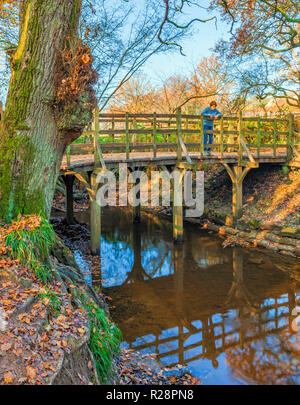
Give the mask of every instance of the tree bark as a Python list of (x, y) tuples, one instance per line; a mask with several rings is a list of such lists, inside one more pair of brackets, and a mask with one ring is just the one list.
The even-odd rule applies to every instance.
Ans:
[(19, 215), (36, 214), (49, 218), (56, 183), (59, 173), (62, 157), (67, 145), (79, 136), (86, 125), (92, 118), (92, 105), (87, 102), (93, 95), (92, 85), (88, 91), (82, 91), (80, 98), (66, 105), (62, 103), (56, 104), (58, 79), (57, 74), (58, 54), (67, 49), (71, 50), (78, 46), (78, 26), (81, 9), (81, 0), (25, 0), (22, 28), (18, 47), (11, 59), (12, 74), (6, 104), (5, 113), (0, 129), (0, 219), (7, 221), (14, 219)]

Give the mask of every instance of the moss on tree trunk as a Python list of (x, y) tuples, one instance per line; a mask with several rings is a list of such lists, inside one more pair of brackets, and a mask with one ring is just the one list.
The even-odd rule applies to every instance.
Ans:
[[(18, 48), (12, 57), (11, 62), (12, 74), (6, 104), (4, 119), (1, 124), (0, 133), (0, 218), (10, 221), (20, 214), (39, 214), (49, 218), (56, 183), (63, 154), (67, 145), (79, 136), (85, 126), (91, 118), (91, 105), (83, 101), (74, 103), (66, 107), (60, 106), (60, 122), (58, 126), (57, 114), (54, 107), (57, 94), (57, 55), (67, 47), (76, 47), (78, 42), (78, 25), (81, 9), (81, 0), (26, 0), (25, 5), (25, 10)], [(66, 128), (62, 125), (62, 121), (67, 123)], [(86, 93), (83, 98), (87, 98)]]

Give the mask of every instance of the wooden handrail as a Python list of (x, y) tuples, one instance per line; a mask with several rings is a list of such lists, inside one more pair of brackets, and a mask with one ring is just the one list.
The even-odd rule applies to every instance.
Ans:
[[(167, 150), (177, 148), (177, 159), (181, 162), (184, 155), (188, 163), (192, 162), (190, 154), (191, 150), (203, 152), (203, 117), (199, 115), (186, 115), (179, 109), (173, 114), (133, 114), (129, 113), (115, 114), (102, 114), (96, 109), (94, 115), (93, 130), (90, 125), (84, 133), (85, 141), (89, 138), (94, 137), (94, 144), (95, 166), (104, 164), (102, 145), (107, 150), (108, 145), (122, 153), (126, 153), (126, 157), (128, 161), (131, 151), (142, 150), (144, 145), (146, 151), (152, 150), (155, 159), (159, 149)], [(221, 157), (232, 148), (238, 150), (238, 159), (239, 165), (244, 165), (243, 158), (245, 152), (252, 165), (256, 164), (256, 158), (254, 154), (256, 150), (258, 158), (261, 150), (268, 147), (273, 151), (273, 157), (278, 157), (278, 149), (283, 147), (287, 150), (289, 159), (297, 149), (293, 124), (293, 114), (287, 118), (244, 117), (240, 112), (238, 117), (229, 117), (223, 116), (213, 131), (207, 131), (219, 136), (219, 140), (212, 144), (212, 150), (220, 153)], [(70, 156), (72, 152), (72, 147), (67, 147), (67, 163), (70, 164)], [(79, 149), (79, 154), (91, 153), (77, 145), (74, 151)], [(249, 124), (245, 129), (245, 125), (248, 121), (256, 124)], [(186, 125), (181, 125), (184, 117)], [(232, 139), (228, 139), (229, 135), (233, 135)], [(101, 153), (103, 162), (101, 162)]]

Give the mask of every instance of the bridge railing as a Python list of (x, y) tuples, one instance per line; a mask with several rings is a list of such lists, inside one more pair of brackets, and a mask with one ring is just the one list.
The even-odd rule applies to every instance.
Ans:
[[(184, 155), (189, 161), (189, 155), (195, 153), (202, 155), (204, 151), (204, 141), (205, 133), (208, 137), (212, 132), (204, 129), (203, 117), (199, 115), (192, 115), (182, 114), (181, 109), (177, 109), (176, 114), (141, 114), (121, 113), (117, 114), (101, 113), (96, 108), (93, 122), (78, 140), (69, 147), (67, 153), (69, 164), (71, 155), (80, 155), (95, 154), (96, 165), (100, 163), (99, 149), (102, 153), (123, 153), (128, 160), (135, 152), (146, 152), (151, 157), (156, 158), (159, 152), (165, 152), (174, 153), (179, 162)], [(300, 135), (297, 131), (297, 124), (292, 114), (281, 118), (243, 117), (241, 112), (238, 116), (233, 117), (225, 116), (215, 121), (213, 134), (214, 141), (210, 148), (222, 157), (229, 153), (238, 154), (240, 162), (246, 156), (247, 160), (253, 160), (265, 152), (274, 157), (283, 153), (287, 155), (287, 160), (291, 159), (294, 150), (300, 150)]]

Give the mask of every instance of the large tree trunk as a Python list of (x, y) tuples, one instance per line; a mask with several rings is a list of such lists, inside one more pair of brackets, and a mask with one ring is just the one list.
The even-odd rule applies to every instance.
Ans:
[[(65, 55), (70, 59), (73, 54), (78, 58), (86, 48), (78, 41), (78, 25), (81, 9), (81, 0), (26, 0), (25, 11), (18, 48), (11, 59), (12, 74), (9, 91), (7, 98), (4, 119), (0, 126), (0, 219), (11, 220), (22, 214), (37, 214), (49, 217), (56, 183), (63, 154), (67, 145), (79, 136), (85, 126), (91, 119), (93, 92), (90, 84), (92, 80), (81, 89), (79, 98), (69, 95), (69, 100), (64, 102), (62, 92), (67, 88), (59, 88), (60, 84), (72, 79), (71, 86), (76, 87), (76, 82), (69, 75), (67, 64), (63, 69), (60, 65)], [(91, 59), (89, 55), (85, 55), (84, 62), (90, 69)]]

